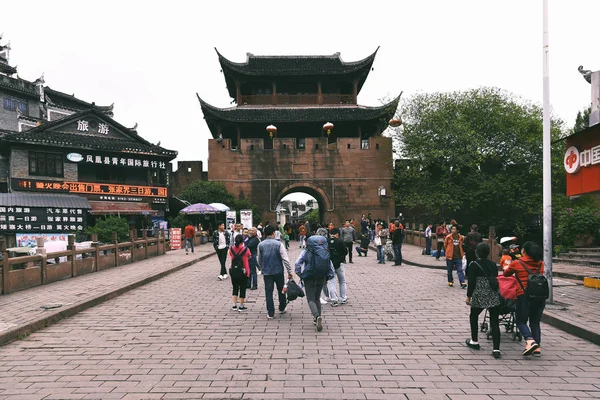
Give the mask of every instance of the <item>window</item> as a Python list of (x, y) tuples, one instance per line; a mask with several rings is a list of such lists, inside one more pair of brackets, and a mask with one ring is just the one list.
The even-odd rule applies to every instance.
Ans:
[(366, 150), (364, 149), (368, 149), (370, 148), (369, 144), (369, 140), (367, 139), (362, 139), (361, 142), (361, 149)]
[(297, 149), (305, 149), (306, 141), (305, 143), (305, 138), (298, 138), (296, 142), (297, 144)]
[(319, 148), (319, 144), (315, 144), (315, 149), (318, 150)]
[(4, 98), (3, 101), (3, 105), (5, 110), (14, 111), (18, 108), (23, 114), (28, 114), (28, 107), (27, 100), (20, 99), (14, 98)]
[(47, 176), (62, 177), (64, 176), (63, 167), (63, 158), (62, 154), (45, 153), (37, 152), (29, 152), (29, 174), (32, 175)]

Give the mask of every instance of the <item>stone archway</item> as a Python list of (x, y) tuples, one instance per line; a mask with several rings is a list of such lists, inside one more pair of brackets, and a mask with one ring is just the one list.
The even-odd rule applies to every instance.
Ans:
[(274, 198), (275, 203), (271, 205), (273, 210), (276, 207), (278, 202), (284, 197), (293, 193), (305, 193), (313, 197), (317, 202), (319, 206), (319, 213), (321, 222), (327, 222), (327, 217), (326, 213), (333, 210), (333, 204), (328, 194), (321, 188), (310, 182), (306, 182), (298, 181), (282, 187)]

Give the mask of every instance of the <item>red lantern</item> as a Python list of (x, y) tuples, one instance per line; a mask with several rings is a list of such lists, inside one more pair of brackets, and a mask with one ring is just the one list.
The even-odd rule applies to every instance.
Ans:
[(399, 118), (394, 118), (389, 121), (389, 125), (392, 127), (397, 127), (401, 125), (402, 124), (402, 120)]
[(269, 125), (268, 127), (267, 125), (266, 131), (269, 132), (269, 135), (272, 140), (273, 136), (277, 133), (277, 128), (273, 125)]
[(326, 131), (329, 136), (334, 127), (334, 124), (330, 122), (328, 122), (323, 125), (323, 129), (326, 130)]

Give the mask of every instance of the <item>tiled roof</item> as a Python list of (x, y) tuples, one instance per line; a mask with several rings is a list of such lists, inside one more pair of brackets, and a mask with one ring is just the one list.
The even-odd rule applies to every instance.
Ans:
[(17, 79), (3, 75), (0, 75), (0, 87), (1, 87), (24, 94), (36, 97), (39, 97), (34, 85), (30, 82), (22, 79)]
[(222, 68), (244, 75), (265, 76), (286, 76), (339, 75), (352, 73), (370, 68), (373, 62), (378, 49), (367, 57), (361, 60), (353, 62), (343, 62), (339, 53), (325, 56), (258, 56), (248, 53), (246, 63), (240, 63), (233, 62), (224, 57), (215, 49), (219, 57)]
[[(12, 143), (23, 143), (41, 145), (89, 149), (94, 150), (105, 150), (122, 152), (152, 154), (164, 156), (176, 157), (177, 151), (168, 150), (151, 143), (136, 134), (138, 133), (126, 127), (125, 127), (96, 108), (92, 108), (68, 116), (64, 118), (46, 123), (24, 132), (20, 132), (9, 134), (2, 136), (2, 140)], [(127, 138), (102, 137), (77, 134), (70, 132), (63, 132), (59, 129), (61, 125), (65, 125), (82, 117), (90, 115), (94, 115), (112, 125), (129, 137)]]
[(248, 78), (257, 77), (272, 77), (289, 78), (302, 76), (306, 77), (333, 76), (350, 81), (351, 77), (358, 77), (358, 91), (359, 93), (367, 77), (379, 48), (379, 46), (372, 54), (361, 60), (353, 62), (343, 62), (339, 53), (325, 56), (258, 56), (248, 53), (246, 63), (237, 63), (229, 60), (220, 54), (215, 47), (220, 63), (224, 73), (227, 87), (230, 97), (236, 98), (235, 76), (240, 76)]
[(76, 208), (91, 209), (91, 205), (86, 198), (74, 195), (49, 194), (41, 193), (28, 193), (15, 192), (11, 193), (0, 193), (0, 206), (45, 207)]
[(12, 67), (1, 58), (0, 59), (0, 72), (8, 74), (13, 74), (17, 72), (16, 68)]
[(398, 106), (400, 96), (389, 103), (379, 107), (353, 106), (344, 106), (288, 107), (247, 107), (217, 108), (205, 102), (198, 96), (198, 97), (205, 119), (212, 119), (243, 123), (266, 123), (289, 122), (324, 122), (365, 121), (382, 118), (387, 122), (394, 114)]
[(52, 102), (60, 106), (65, 106), (66, 108), (79, 110), (84, 109), (88, 109), (94, 107), (104, 112), (112, 112), (113, 108), (113, 105), (105, 106), (98, 106), (93, 103), (89, 103), (77, 98), (73, 95), (70, 95), (53, 89), (48, 86), (44, 87), (44, 93), (50, 98)]

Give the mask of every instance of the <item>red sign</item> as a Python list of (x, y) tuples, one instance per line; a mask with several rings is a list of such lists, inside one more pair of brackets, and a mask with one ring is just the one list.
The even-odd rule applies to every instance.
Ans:
[(597, 130), (590, 130), (567, 138), (566, 145), (566, 150), (563, 157), (564, 167), (566, 172), (567, 196), (574, 196), (589, 193), (600, 192), (600, 137)]
[(134, 185), (111, 184), (80, 182), (71, 182), (49, 181), (30, 179), (23, 179), (13, 178), (11, 182), (14, 189), (19, 190), (30, 190), (50, 192), (62, 192), (86, 194), (101, 194), (144, 197), (167, 197), (167, 187), (154, 187)]
[(181, 249), (181, 228), (171, 228), (170, 231), (170, 244), (171, 250), (174, 250)]

